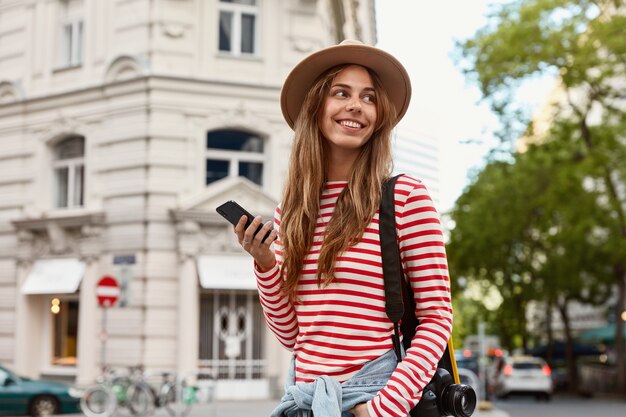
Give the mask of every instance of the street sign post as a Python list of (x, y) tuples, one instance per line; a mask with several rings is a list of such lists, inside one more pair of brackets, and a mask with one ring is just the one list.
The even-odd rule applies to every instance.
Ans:
[(107, 330), (107, 310), (116, 303), (120, 295), (120, 288), (116, 278), (109, 276), (103, 276), (98, 282), (96, 286), (96, 295), (99, 306), (103, 308), (102, 315), (101, 341), (102, 345), (101, 354), (101, 364), (103, 372), (104, 372), (106, 365), (106, 345), (108, 337)]

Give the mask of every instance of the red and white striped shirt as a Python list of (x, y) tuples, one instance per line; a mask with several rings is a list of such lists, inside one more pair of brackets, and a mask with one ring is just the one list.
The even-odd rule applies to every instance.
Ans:
[[(377, 212), (358, 243), (341, 254), (336, 261), (334, 281), (326, 287), (318, 288), (316, 274), (317, 262), (326, 227), (333, 213), (337, 198), (348, 182), (339, 181), (326, 183), (321, 199), (313, 243), (306, 258), (296, 293), (301, 303), (293, 304), (279, 292), (280, 274), (279, 269), (283, 259), (280, 239), (275, 242), (277, 265), (271, 270), (264, 273), (256, 271), (260, 299), (268, 325), (280, 342), (296, 356), (296, 382), (310, 382), (322, 375), (334, 377), (340, 382), (348, 380), (367, 362), (380, 356), (392, 348), (393, 325), (385, 313), (385, 299)], [(423, 388), (431, 379), (447, 344), (452, 328), (452, 311), (447, 263), (442, 230), (438, 214), (425, 187), (420, 181), (404, 175), (398, 178), (395, 189), (395, 211), (399, 244), (403, 266), (412, 286), (416, 305), (415, 313), (420, 322), (406, 357), (398, 365), (387, 384), (367, 406), (372, 416), (404, 417), (419, 401)], [(280, 230), (280, 207), (274, 219), (276, 229)]]

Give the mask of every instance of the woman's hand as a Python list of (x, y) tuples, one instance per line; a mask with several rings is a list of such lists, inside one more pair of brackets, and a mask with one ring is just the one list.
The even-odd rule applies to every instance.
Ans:
[[(246, 230), (245, 228), (247, 218), (245, 215), (241, 217), (234, 230), (239, 242), (245, 251), (249, 253), (254, 259), (259, 269), (263, 272), (267, 271), (273, 268), (276, 263), (275, 255), (273, 251), (270, 247), (278, 235), (271, 221), (266, 222), (256, 235), (255, 233), (263, 221), (261, 216), (257, 216)], [(269, 231), (268, 237), (263, 242), (262, 240)]]
[(371, 417), (367, 408), (367, 407), (366, 403), (362, 403), (358, 404), (349, 411), (354, 414), (355, 417)]

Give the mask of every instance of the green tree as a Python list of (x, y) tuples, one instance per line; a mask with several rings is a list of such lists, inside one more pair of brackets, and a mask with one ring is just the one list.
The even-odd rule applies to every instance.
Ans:
[(520, 242), (524, 233), (525, 199), (511, 184), (511, 173), (514, 165), (504, 162), (492, 162), (481, 172), (474, 183), (458, 199), (451, 214), (455, 226), (450, 235), (448, 246), (451, 276), (466, 276), (469, 286), (487, 293), (490, 287), (495, 287), (498, 293), (507, 302), (500, 304), (496, 311), (499, 320), (490, 322), (491, 330), (499, 336), (504, 347), (510, 350), (519, 347), (527, 348), (526, 311), (528, 301), (533, 299), (532, 288), (525, 277), (530, 266), (519, 255)]
[(450, 216), (456, 224), (450, 235), (448, 246), (451, 272), (453, 276), (464, 276), (473, 284), (485, 289), (496, 288), (504, 301), (494, 313), (491, 331), (499, 335), (505, 347), (511, 349), (521, 347), (526, 350), (532, 335), (527, 333), (526, 313), (530, 302), (536, 301), (547, 306), (546, 331), (551, 341), (550, 312), (554, 306), (564, 324), (567, 350), (568, 379), (574, 387), (578, 385), (568, 308), (572, 301), (602, 305), (610, 295), (611, 271), (606, 244), (606, 222), (595, 220), (597, 212), (596, 199), (600, 196), (593, 188), (584, 186), (589, 164), (569, 157), (571, 152), (563, 149), (556, 140), (539, 146), (531, 146), (527, 152), (515, 155), (513, 162), (491, 162), (458, 200)]
[[(473, 37), (460, 45), (466, 73), (478, 83), (484, 98), (501, 119), (503, 128), (499, 135), (504, 140), (516, 140), (521, 136), (540, 137), (542, 141), (556, 141), (569, 153), (568, 158), (587, 162), (584, 180), (597, 196), (594, 203), (595, 220), (604, 215), (603, 224), (597, 229), (606, 231), (602, 244), (617, 292), (616, 323), (620, 322), (620, 315), (626, 308), (626, 163), (624, 133), (626, 129), (625, 105), (626, 89), (626, 13), (623, 0), (518, 0), (497, 8), (491, 16), (488, 24)], [(559, 82), (549, 130), (543, 133), (541, 126), (532, 124), (528, 113), (515, 102), (515, 92), (524, 81), (543, 74), (552, 74), (558, 77)], [(618, 386), (621, 391), (626, 390), (626, 360), (624, 351), (623, 326), (616, 326), (616, 339)], [(590, 262), (605, 262), (604, 258)]]

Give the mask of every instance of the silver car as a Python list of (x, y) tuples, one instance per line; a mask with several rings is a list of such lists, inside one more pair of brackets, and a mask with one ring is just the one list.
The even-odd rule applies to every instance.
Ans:
[(502, 359), (498, 364), (495, 374), (495, 393), (498, 398), (506, 398), (510, 395), (515, 394), (522, 394), (533, 395), (539, 400), (543, 399), (549, 402), (553, 391), (553, 384), (551, 376), (551, 369), (543, 359), (529, 356), (510, 356)]

